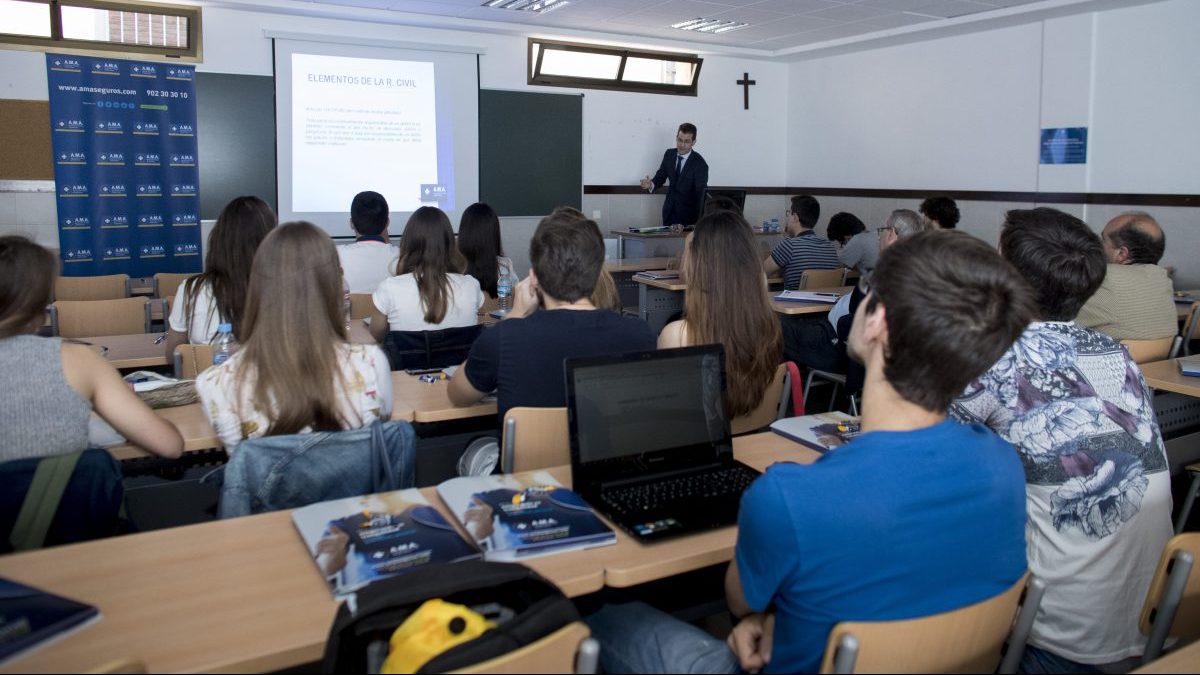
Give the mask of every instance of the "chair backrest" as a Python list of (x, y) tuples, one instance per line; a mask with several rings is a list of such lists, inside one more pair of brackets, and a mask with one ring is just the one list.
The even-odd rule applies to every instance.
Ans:
[(498, 657), (479, 663), (467, 668), (450, 672), (481, 675), (501, 675), (527, 673), (595, 673), (599, 651), (598, 642), (591, 638), (586, 624), (577, 621), (569, 624), (545, 637), (530, 644)]
[[(1013, 637), (1000, 672), (1011, 672), (1020, 656), (1044, 587), (1027, 574), (1000, 594), (960, 609), (906, 620), (871, 622), (841, 622), (831, 630), (820, 673), (874, 672), (925, 673), (993, 673), (1001, 665), (1002, 651), (1011, 629)], [(1028, 581), (1029, 592), (1021, 605)]]
[(165, 298), (174, 299), (178, 289), (186, 280), (195, 275), (184, 273), (156, 273), (154, 276), (155, 296), (159, 298)]
[(368, 293), (353, 293), (350, 295), (351, 301), (351, 320), (357, 320), (370, 317), (375, 309), (372, 298), (372, 294)]
[(799, 284), (799, 289), (818, 288), (826, 288), (839, 286), (843, 285), (843, 269), (839, 268), (832, 270), (806, 270), (802, 272), (801, 278)]
[(129, 276), (125, 274), (82, 277), (67, 277), (61, 276), (56, 279), (54, 294), (55, 300), (71, 300), (75, 301), (120, 299), (129, 297), (128, 285), (129, 281)]
[(524, 407), (513, 407), (506, 412), (504, 423), (504, 440), (501, 453), (501, 466), (504, 473), (529, 471), (570, 464), (570, 449), (567, 411), (565, 407), (544, 408)]
[(194, 379), (201, 373), (212, 365), (213, 353), (213, 346), (207, 345), (180, 344), (176, 348), (174, 354), (174, 371), (176, 379)]
[(465, 360), (470, 348), (485, 327), (478, 325), (427, 331), (391, 331), (386, 336), (383, 345), (393, 371), (406, 369), (427, 368), (442, 368), (453, 365), (459, 365)]
[(1121, 340), (1122, 344), (1125, 345), (1134, 361), (1139, 364), (1163, 360), (1168, 358), (1175, 340), (1175, 336), (1150, 340)]
[(846, 267), (848, 268), (843, 268), (843, 272), (841, 282), (841, 286), (846, 286), (851, 285), (850, 281), (856, 281), (862, 276), (857, 269)]
[(37, 459), (14, 460), (0, 464), (0, 483), (6, 487), (0, 493), (0, 553), (28, 550), (54, 545), (78, 542), (115, 535), (119, 530), (124, 494), (121, 469), (110, 453), (100, 448), (86, 451)]
[(1182, 339), (1183, 351), (1184, 355), (1190, 355), (1190, 343), (1197, 329), (1200, 322), (1200, 302), (1194, 302), (1191, 306), (1185, 322), (1181, 335)]
[(149, 332), (150, 328), (150, 307), (145, 297), (134, 297), (112, 300), (93, 300), (79, 301), (59, 300), (54, 303), (56, 322), (55, 331), (57, 335), (64, 337), (86, 337), (112, 335), (126, 335)]
[(1161, 653), (1163, 644), (1168, 637), (1177, 637), (1189, 641), (1200, 636), (1200, 574), (1190, 569), (1195, 560), (1200, 558), (1200, 533), (1187, 533), (1175, 536), (1167, 542), (1149, 587), (1140, 618), (1140, 630), (1149, 636), (1144, 658), (1147, 662)]
[(738, 435), (762, 429), (781, 416), (781, 405), (789, 395), (790, 377), (787, 364), (783, 363), (778, 366), (772, 379), (768, 385), (761, 402), (758, 407), (745, 415), (731, 419), (731, 434)]

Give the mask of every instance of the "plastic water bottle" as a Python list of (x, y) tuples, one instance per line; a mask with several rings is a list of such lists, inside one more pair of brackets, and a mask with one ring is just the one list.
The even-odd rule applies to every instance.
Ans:
[(497, 283), (497, 311), (501, 314), (507, 314), (512, 308), (512, 294), (517, 281), (514, 275), (510, 271), (506, 270), (500, 274)]
[(781, 227), (779, 218), (771, 218), (771, 232), (776, 233), (781, 232)]
[(213, 350), (213, 366), (219, 366), (230, 358), (237, 350), (239, 346), (232, 332), (232, 323), (221, 323), (216, 334), (211, 343)]
[(347, 281), (343, 277), (344, 317), (345, 327), (348, 332), (350, 330), (352, 318), (351, 317), (351, 292)]

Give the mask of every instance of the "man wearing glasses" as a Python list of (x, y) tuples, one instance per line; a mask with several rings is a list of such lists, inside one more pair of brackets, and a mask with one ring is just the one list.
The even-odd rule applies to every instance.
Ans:
[(775, 245), (770, 254), (763, 262), (764, 271), (769, 276), (782, 269), (786, 290), (798, 290), (801, 276), (805, 270), (830, 270), (842, 267), (836, 249), (831, 241), (816, 234), (814, 230), (820, 215), (820, 206), (816, 199), (807, 194), (791, 198), (791, 207), (786, 213), (787, 221), (786, 232), (788, 237)]
[(660, 166), (653, 178), (647, 175), (640, 182), (641, 187), (652, 193), (667, 183), (668, 187), (663, 207), (663, 226), (689, 226), (694, 224), (700, 216), (708, 181), (709, 168), (703, 157), (693, 149), (697, 135), (697, 127), (690, 123), (683, 123), (677, 128), (676, 147), (665, 152)]

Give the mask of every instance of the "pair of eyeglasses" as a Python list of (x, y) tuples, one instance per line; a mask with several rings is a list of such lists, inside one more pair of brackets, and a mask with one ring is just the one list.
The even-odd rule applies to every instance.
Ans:
[(881, 235), (888, 231), (895, 231), (895, 226), (883, 226), (876, 229), (877, 234)]

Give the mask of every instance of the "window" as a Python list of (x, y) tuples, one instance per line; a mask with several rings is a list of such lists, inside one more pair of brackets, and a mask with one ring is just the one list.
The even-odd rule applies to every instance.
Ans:
[(550, 41), (530, 38), (528, 84), (671, 94), (696, 96), (702, 59), (695, 55), (653, 52), (604, 46)]
[(189, 61), (199, 61), (201, 53), (201, 8), (182, 5), (160, 5), (133, 1), (113, 2), (106, 0), (0, 0), (0, 43), (50, 51), (59, 50), (113, 52), (170, 56)]

